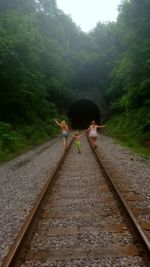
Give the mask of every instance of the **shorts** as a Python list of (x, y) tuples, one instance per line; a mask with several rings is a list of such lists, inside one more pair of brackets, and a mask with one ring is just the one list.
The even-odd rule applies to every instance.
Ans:
[(62, 138), (68, 138), (69, 135), (67, 131), (66, 133), (62, 133)]
[(78, 149), (79, 147), (80, 149), (81, 145), (80, 141), (75, 141), (75, 144)]

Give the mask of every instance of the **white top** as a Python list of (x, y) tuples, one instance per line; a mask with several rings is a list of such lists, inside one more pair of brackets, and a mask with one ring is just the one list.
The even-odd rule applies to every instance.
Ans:
[(62, 133), (64, 134), (68, 133), (67, 129), (62, 129)]
[(97, 131), (97, 125), (93, 126), (93, 125), (90, 126), (89, 137), (97, 137), (98, 136)]

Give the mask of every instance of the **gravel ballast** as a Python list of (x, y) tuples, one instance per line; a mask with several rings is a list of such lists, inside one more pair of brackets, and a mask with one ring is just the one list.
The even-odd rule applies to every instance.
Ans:
[(37, 196), (41, 191), (48, 176), (53, 170), (60, 158), (63, 153), (63, 146), (61, 138), (57, 138), (51, 141), (50, 141), (45, 144), (41, 145), (34, 149), (22, 155), (7, 163), (1, 164), (0, 169), (0, 235), (0, 265), (1, 267), (2, 259), (8, 254), (8, 250), (17, 234), (21, 226), (28, 214)]
[(124, 180), (124, 183), (132, 187), (137, 194), (142, 194), (144, 199), (146, 206), (150, 208), (150, 159), (146, 157), (142, 156), (140, 156), (132, 152), (128, 149), (122, 146), (116, 142), (110, 137), (99, 134), (98, 141), (97, 143), (98, 147), (98, 151), (102, 154), (105, 160), (113, 167), (117, 169), (117, 173), (118, 173), (120, 178)]
[[(17, 234), (19, 229), (27, 216), (37, 196), (41, 191), (48, 176), (53, 170), (57, 163), (63, 153), (63, 147), (61, 138), (56, 138), (18, 157), (13, 160), (0, 165), (0, 241), (0, 266), (1, 266), (3, 259), (7, 254), (8, 250)], [(134, 187), (134, 190), (138, 193), (144, 195), (144, 203), (150, 208), (150, 160), (146, 158), (136, 155), (120, 145), (115, 143), (112, 138), (103, 135), (99, 135), (97, 143), (98, 151), (101, 151), (106, 160), (110, 162), (112, 166), (116, 167), (121, 175), (125, 182)], [(92, 266), (97, 266), (94, 262)]]

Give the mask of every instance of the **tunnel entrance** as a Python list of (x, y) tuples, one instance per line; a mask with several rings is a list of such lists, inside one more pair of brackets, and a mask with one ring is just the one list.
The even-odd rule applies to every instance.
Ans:
[(83, 99), (84, 100), (79, 100), (73, 103), (70, 107), (68, 111), (68, 118), (70, 119), (72, 128), (75, 129), (83, 129), (88, 128), (92, 120), (95, 120), (97, 124), (100, 124), (100, 110), (97, 105), (93, 102), (92, 101)]

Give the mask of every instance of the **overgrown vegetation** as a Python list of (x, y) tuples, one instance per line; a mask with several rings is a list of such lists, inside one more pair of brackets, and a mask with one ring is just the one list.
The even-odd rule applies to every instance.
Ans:
[(71, 100), (73, 91), (77, 89), (84, 90), (98, 88), (103, 92), (107, 101), (111, 116), (108, 125), (108, 132), (114, 136), (122, 139), (131, 140), (142, 145), (149, 144), (150, 136), (150, 34), (149, 26), (150, 8), (150, 1), (146, 0), (125, 0), (120, 4), (118, 19), (116, 23), (109, 22), (105, 24), (99, 22), (93, 31), (88, 34), (84, 33), (72, 22), (71, 18), (57, 8), (56, 0), (0, 0), (0, 33), (1, 37), (0, 42), (0, 70), (1, 74), (0, 81), (0, 160), (8, 159), (13, 155), (33, 145), (48, 139), (56, 133), (57, 129), (53, 121), (55, 117), (60, 118), (59, 114), (64, 114)]
[(0, 158), (2, 161), (10, 159), (15, 155), (19, 154), (21, 152), (25, 151), (30, 148), (34, 145), (40, 144), (45, 141), (51, 139), (49, 138), (55, 136), (58, 132), (58, 127), (55, 126), (53, 121), (54, 120), (50, 119), (45, 122), (41, 121), (35, 124), (29, 125), (19, 128), (15, 130), (13, 129), (11, 124), (5, 123), (0, 123)]
[[(135, 113), (123, 114), (112, 117), (107, 123), (107, 129), (105, 130), (106, 134), (107, 134), (115, 138), (119, 142), (124, 145), (128, 147), (132, 150), (140, 154), (147, 155), (145, 156), (150, 156), (150, 148), (149, 137), (149, 133), (143, 129), (146, 120), (144, 116), (142, 117), (141, 117), (142, 113), (143, 112), (139, 111), (139, 114)], [(139, 122), (141, 118), (141, 123), (140, 125)], [(136, 116), (140, 116), (140, 118), (139, 117)]]
[(150, 2), (146, 0), (142, 1), (137, 1), (133, 0), (131, 1), (125, 1), (120, 8), (120, 11), (116, 27), (118, 34), (121, 51), (114, 67), (111, 72), (110, 79), (111, 84), (107, 92), (110, 99), (111, 108), (112, 114), (115, 114), (115, 118), (111, 119), (110, 124), (110, 132), (117, 137), (124, 139), (129, 143), (139, 144), (148, 148), (149, 150), (150, 132), (150, 78), (150, 33), (148, 19), (150, 15)]

